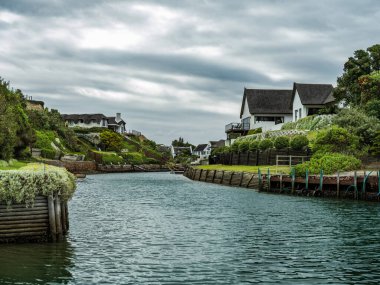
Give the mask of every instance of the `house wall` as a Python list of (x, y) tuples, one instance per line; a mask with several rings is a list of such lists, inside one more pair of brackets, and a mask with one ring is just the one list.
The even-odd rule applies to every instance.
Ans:
[(102, 122), (98, 123), (94, 122), (86, 123), (72, 123), (71, 125), (70, 121), (67, 121), (68, 125), (68, 127), (79, 127), (86, 128), (101, 127), (105, 127), (105, 129), (108, 125), (106, 120), (105, 122), (105, 125), (103, 126)]
[[(296, 91), (293, 102), (292, 107), (293, 105), (292, 112), (293, 112), (292, 117), (292, 121), (294, 122), (301, 118), (303, 118), (307, 116), (307, 107), (305, 107), (302, 103), (300, 99), (300, 97), (297, 90)], [(295, 116), (296, 110), (298, 111), (297, 118), (297, 120)], [(299, 109), (301, 109), (301, 116), (299, 116)]]
[(245, 99), (243, 111), (241, 118), (242, 120), (248, 117), (250, 117), (250, 125), (252, 126), (254, 123), (254, 116), (250, 114), (248, 105), (246, 97)]

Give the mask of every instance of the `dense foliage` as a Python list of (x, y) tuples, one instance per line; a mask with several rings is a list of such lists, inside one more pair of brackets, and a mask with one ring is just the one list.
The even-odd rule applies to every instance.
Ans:
[(327, 154), (313, 156), (310, 161), (295, 166), (296, 176), (305, 176), (306, 170), (308, 170), (310, 174), (319, 174), (320, 170), (324, 170), (324, 174), (332, 174), (338, 171), (348, 171), (358, 169), (361, 165), (361, 161), (351, 155), (347, 155), (339, 153), (325, 153)]
[(248, 141), (241, 141), (239, 144), (238, 148), (239, 152), (247, 152), (249, 150), (250, 142)]
[(283, 124), (282, 129), (283, 130), (291, 130), (295, 129), (302, 130), (317, 130), (328, 127), (330, 126), (332, 121), (333, 115), (327, 114), (329, 115), (316, 115), (308, 116), (299, 120), (295, 122), (290, 122)]
[(272, 140), (268, 139), (264, 139), (260, 141), (259, 144), (259, 149), (261, 150), (265, 150), (269, 149), (273, 147), (273, 143)]
[(28, 205), (32, 205), (36, 196), (41, 195), (47, 196), (54, 193), (59, 193), (64, 201), (71, 198), (76, 188), (75, 177), (63, 168), (42, 166), (40, 165), (31, 165), (16, 171), (14, 170), (0, 171), (0, 202), (5, 203), (9, 205), (13, 203), (25, 203)]
[(332, 153), (337, 152), (347, 154), (356, 154), (358, 150), (359, 146), (359, 138), (345, 129), (335, 126), (331, 127), (333, 128), (326, 129), (318, 133), (314, 142), (312, 146), (313, 152), (318, 153)]
[(281, 136), (277, 137), (274, 141), (274, 146), (275, 148), (280, 150), (281, 149), (288, 148), (289, 146), (289, 141), (290, 143), (289, 137), (285, 136)]
[(105, 130), (100, 133), (100, 137), (102, 148), (107, 151), (113, 151), (120, 152), (123, 146), (123, 137), (119, 134), (110, 130)]
[(372, 89), (379, 79), (377, 73), (380, 69), (380, 45), (376, 44), (364, 50), (356, 50), (353, 57), (350, 57), (344, 65), (342, 76), (338, 78), (334, 96), (339, 100), (343, 100), (347, 103), (353, 106), (358, 106), (372, 98), (376, 97), (379, 98), (374, 92), (379, 89)]
[(35, 141), (34, 133), (31, 127), (27, 116), (25, 110), (26, 107), (24, 97), (20, 90), (13, 90), (9, 87), (9, 83), (0, 78), (0, 159), (8, 160), (14, 156), (18, 156), (27, 147)]
[(297, 135), (293, 137), (292, 137), (290, 141), (290, 145), (291, 149), (296, 150), (302, 150), (308, 146), (309, 142), (308, 137), (304, 135)]

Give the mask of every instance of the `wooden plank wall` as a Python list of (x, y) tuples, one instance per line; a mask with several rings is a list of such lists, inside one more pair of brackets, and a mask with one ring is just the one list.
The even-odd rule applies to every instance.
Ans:
[(51, 202), (49, 205), (49, 197), (37, 196), (33, 206), (28, 207), (24, 204), (15, 204), (8, 206), (4, 204), (0, 204), (0, 243), (21, 242), (35, 242), (54, 241), (61, 240), (68, 230), (68, 217), (67, 202), (61, 202), (57, 194), (55, 198), (51, 197)]

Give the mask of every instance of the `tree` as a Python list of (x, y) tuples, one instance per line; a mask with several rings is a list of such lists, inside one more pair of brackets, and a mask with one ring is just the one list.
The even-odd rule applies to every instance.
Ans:
[(119, 134), (113, 131), (109, 130), (105, 130), (100, 134), (101, 144), (103, 145), (105, 150), (110, 151), (114, 151), (118, 152), (121, 151), (123, 144), (123, 137)]
[(354, 56), (349, 58), (347, 62), (344, 65), (343, 72), (342, 76), (338, 77), (337, 82), (337, 88), (335, 89), (334, 96), (339, 100), (345, 100), (347, 104), (354, 105), (360, 105), (361, 101), (361, 96), (362, 88), (360, 85), (359, 78), (370, 74), (375, 71), (380, 71), (380, 44), (377, 44), (370, 47), (366, 50), (358, 50), (354, 52)]
[(0, 78), (0, 159), (10, 160), (15, 154), (17, 156), (28, 146), (35, 140), (34, 132), (31, 127), (25, 110), (26, 108), (25, 98), (20, 90), (14, 90), (9, 87), (9, 83)]
[(184, 142), (184, 139), (181, 137), (180, 136), (178, 140), (176, 139), (172, 141), (172, 146), (177, 147), (190, 147), (190, 145), (193, 149), (194, 148), (194, 144), (193, 146), (192, 144), (188, 142)]

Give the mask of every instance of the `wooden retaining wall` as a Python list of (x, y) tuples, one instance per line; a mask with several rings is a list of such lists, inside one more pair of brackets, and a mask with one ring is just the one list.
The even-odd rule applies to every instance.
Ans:
[(8, 206), (4, 204), (0, 204), (0, 243), (21, 242), (32, 242), (55, 241), (59, 241), (63, 239), (63, 236), (67, 234), (69, 226), (67, 202), (61, 201), (59, 195), (55, 194), (48, 197), (42, 196), (37, 196), (33, 206), (28, 207), (24, 204), (15, 204)]
[(266, 173), (252, 174), (254, 173), (228, 171), (206, 170), (192, 168), (188, 168), (184, 173), (185, 176), (193, 180), (229, 186), (243, 187), (267, 192), (283, 194), (321, 197), (340, 198), (363, 200), (380, 201), (379, 175), (375, 175), (366, 177), (366, 174), (354, 176), (326, 176), (312, 175), (307, 178), (297, 177), (282, 174), (274, 175)]

